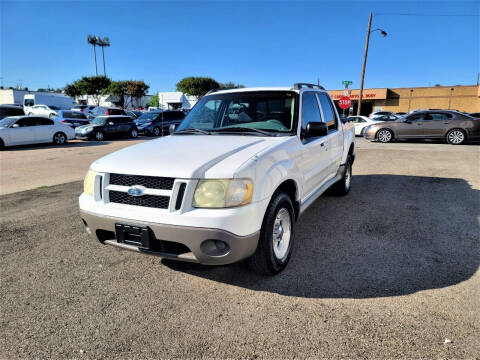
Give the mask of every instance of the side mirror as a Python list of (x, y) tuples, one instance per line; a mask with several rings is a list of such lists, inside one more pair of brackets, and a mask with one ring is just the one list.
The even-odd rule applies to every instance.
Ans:
[(115, 124), (112, 122), (108, 122), (108, 125), (112, 126)]
[(327, 123), (319, 122), (309, 122), (306, 127), (305, 138), (318, 137), (326, 136), (328, 133), (328, 128), (326, 124)]
[(405, 121), (404, 122), (408, 124), (411, 124), (413, 122), (411, 120), (405, 119)]
[(177, 125), (177, 124), (170, 124), (169, 129), (169, 134), (171, 135), (175, 132)]
[(19, 124), (14, 124), (13, 123), (12, 128), (19, 128), (20, 127)]

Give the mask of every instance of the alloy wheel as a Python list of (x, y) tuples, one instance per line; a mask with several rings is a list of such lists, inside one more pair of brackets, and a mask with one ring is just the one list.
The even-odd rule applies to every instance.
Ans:
[(66, 142), (64, 141), (66, 140), (64, 135), (60, 133), (58, 133), (54, 135), (54, 140), (55, 144), (59, 144), (60, 145)]
[(273, 229), (273, 250), (275, 257), (279, 260), (284, 260), (287, 256), (290, 243), (291, 235), (291, 219), (290, 212), (285, 208), (281, 208), (278, 212), (275, 219)]
[(385, 129), (379, 131), (377, 137), (379, 141), (384, 143), (389, 142), (391, 141), (392, 137), (392, 135), (390, 131)]
[(465, 140), (465, 136), (463, 132), (459, 130), (452, 130), (448, 135), (448, 141), (452, 144), (460, 144)]

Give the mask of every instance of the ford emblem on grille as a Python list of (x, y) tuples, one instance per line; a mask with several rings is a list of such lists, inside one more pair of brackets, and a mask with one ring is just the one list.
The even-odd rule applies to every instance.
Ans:
[(129, 195), (134, 196), (140, 196), (144, 195), (145, 190), (145, 186), (135, 185), (129, 188), (128, 191), (127, 191)]

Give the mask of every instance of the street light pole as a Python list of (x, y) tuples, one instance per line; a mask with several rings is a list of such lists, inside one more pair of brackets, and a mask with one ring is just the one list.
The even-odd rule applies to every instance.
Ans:
[(94, 51), (95, 65), (96, 76), (98, 76), (97, 64), (96, 55), (96, 44), (93, 44)]
[(363, 63), (361, 77), (360, 86), (359, 99), (357, 111), (357, 116), (361, 116), (361, 105), (363, 93), (363, 88), (365, 71), (367, 58), (369, 42), (370, 33), (372, 18), (372, 13), (370, 13), (368, 25), (367, 29), (367, 33), (365, 47)]

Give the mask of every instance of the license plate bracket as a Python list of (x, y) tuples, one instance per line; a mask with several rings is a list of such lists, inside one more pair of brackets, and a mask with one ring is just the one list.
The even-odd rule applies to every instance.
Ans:
[(146, 249), (150, 249), (151, 245), (151, 237), (149, 228), (147, 227), (136, 226), (124, 224), (119, 224), (115, 224), (116, 238), (117, 242), (135, 246)]

